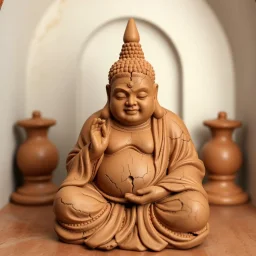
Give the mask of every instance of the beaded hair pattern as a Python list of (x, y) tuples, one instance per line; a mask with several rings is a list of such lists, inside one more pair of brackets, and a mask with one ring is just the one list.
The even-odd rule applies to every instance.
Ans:
[(144, 54), (140, 42), (139, 44), (140, 38), (134, 19), (130, 19), (127, 25), (124, 35), (123, 39), (124, 43), (122, 46), (121, 52), (118, 60), (111, 66), (108, 77), (110, 84), (115, 75), (126, 72), (130, 73), (135, 72), (144, 74), (151, 78), (154, 83), (155, 79), (155, 74), (154, 70), (152, 66), (149, 62), (145, 60)]

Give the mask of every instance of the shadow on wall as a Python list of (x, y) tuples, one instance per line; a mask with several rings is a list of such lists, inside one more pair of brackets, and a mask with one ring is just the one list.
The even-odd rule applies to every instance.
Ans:
[(256, 128), (255, 107), (255, 94), (256, 92), (255, 87), (256, 75), (255, 71), (256, 61), (256, 4), (254, 0), (243, 1), (237, 0), (221, 1), (223, 0), (206, 0), (207, 3), (220, 22), (230, 44), (234, 63), (233, 67), (235, 75), (235, 90), (236, 94), (235, 103), (236, 118), (242, 122), (243, 126), (234, 134), (237, 142), (241, 148), (243, 153), (243, 164), (236, 181), (246, 190), (251, 190), (256, 205), (256, 190), (254, 187), (256, 177), (254, 169), (255, 169), (255, 161), (251, 158), (255, 158)]
[(15, 139), (16, 144), (15, 145), (15, 149), (13, 155), (13, 170), (14, 182), (14, 186), (15, 190), (23, 184), (23, 177), (18, 167), (17, 162), (17, 154), (18, 150), (21, 145), (25, 140), (25, 133), (22, 128), (21, 128), (16, 125), (14, 125), (13, 128), (13, 132)]

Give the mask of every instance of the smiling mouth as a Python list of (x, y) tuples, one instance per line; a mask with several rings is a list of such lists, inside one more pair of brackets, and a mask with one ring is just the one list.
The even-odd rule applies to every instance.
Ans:
[(126, 114), (130, 115), (134, 115), (138, 113), (137, 112), (140, 110), (136, 109), (126, 109), (124, 110)]

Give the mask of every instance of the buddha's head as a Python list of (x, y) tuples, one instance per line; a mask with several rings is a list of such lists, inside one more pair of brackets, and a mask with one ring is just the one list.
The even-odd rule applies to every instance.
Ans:
[(143, 51), (139, 43), (140, 39), (138, 31), (134, 19), (129, 19), (123, 38), (124, 42), (120, 55), (119, 60), (113, 64), (109, 72), (109, 83), (107, 87), (108, 102), (103, 111), (103, 118), (106, 117), (106, 112), (110, 112), (113, 118), (120, 123), (127, 126), (139, 125), (145, 122), (153, 116), (160, 119), (163, 115), (163, 110), (158, 103), (157, 98), (157, 93), (158, 87), (155, 81), (155, 74), (153, 68), (150, 63), (145, 60)]

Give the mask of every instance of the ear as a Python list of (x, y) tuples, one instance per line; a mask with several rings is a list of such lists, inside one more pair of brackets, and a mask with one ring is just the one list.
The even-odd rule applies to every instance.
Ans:
[(111, 89), (109, 84), (107, 85), (106, 86), (107, 98), (108, 98), (107, 102), (101, 112), (100, 118), (101, 117), (103, 119), (108, 119), (110, 116), (109, 102), (110, 100), (110, 93)]
[(158, 101), (158, 97), (157, 99), (158, 93), (158, 84), (155, 84), (155, 91), (156, 89), (155, 95), (156, 99), (155, 97), (155, 109), (153, 115), (156, 119), (159, 119), (163, 117), (164, 115), (164, 110), (160, 105)]
[(106, 91), (108, 100), (109, 102), (110, 98), (111, 88), (109, 84), (106, 85)]
[(157, 101), (158, 93), (158, 84), (154, 84), (155, 90), (155, 95)]

